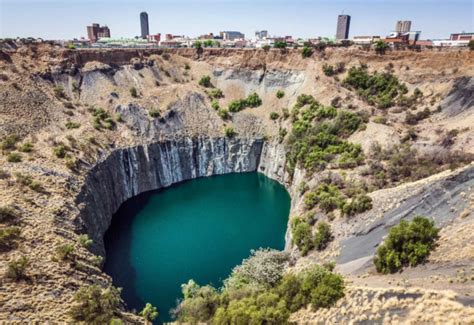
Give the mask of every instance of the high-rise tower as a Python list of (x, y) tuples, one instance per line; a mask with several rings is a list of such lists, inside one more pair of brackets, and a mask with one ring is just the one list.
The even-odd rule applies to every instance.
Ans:
[(339, 15), (338, 18), (337, 29), (336, 36), (336, 40), (341, 40), (348, 39), (349, 37), (349, 32), (350, 26), (351, 16), (347, 15)]
[(148, 15), (146, 12), (141, 12), (140, 14), (141, 32), (141, 37), (144, 39), (146, 39), (149, 34), (149, 30)]

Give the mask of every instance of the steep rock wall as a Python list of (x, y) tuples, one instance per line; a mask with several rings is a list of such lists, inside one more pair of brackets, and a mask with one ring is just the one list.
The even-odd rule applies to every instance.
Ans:
[[(275, 163), (274, 152), (281, 150), (276, 147), (265, 145), (262, 139), (196, 138), (184, 138), (179, 140), (156, 143), (116, 150), (92, 169), (86, 178), (85, 184), (77, 198), (77, 202), (81, 212), (76, 220), (79, 227), (86, 231), (96, 244), (95, 250), (104, 256), (103, 236), (110, 224), (113, 215), (123, 202), (143, 192), (162, 188), (182, 181), (200, 177), (236, 172), (250, 172), (259, 170), (268, 176), (282, 182), (284, 178), (284, 173), (281, 168), (281, 163)], [(259, 166), (267, 166), (262, 170)]]

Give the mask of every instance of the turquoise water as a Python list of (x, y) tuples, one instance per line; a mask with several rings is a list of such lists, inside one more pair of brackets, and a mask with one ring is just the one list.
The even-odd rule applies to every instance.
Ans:
[(107, 255), (105, 270), (113, 279), (114, 285), (123, 288), (122, 296), (130, 309), (141, 310), (147, 301), (157, 307), (160, 314), (160, 321), (170, 321), (169, 309), (176, 307), (176, 300), (181, 298), (180, 285), (192, 279), (201, 284), (211, 284), (219, 288), (234, 266), (250, 255), (250, 250), (265, 247), (284, 249), (284, 239), (290, 206), (290, 197), (282, 185), (256, 172), (208, 177), (184, 182), (162, 190), (150, 192), (136, 197), (123, 204), (113, 219), (112, 225), (105, 235), (105, 244)]

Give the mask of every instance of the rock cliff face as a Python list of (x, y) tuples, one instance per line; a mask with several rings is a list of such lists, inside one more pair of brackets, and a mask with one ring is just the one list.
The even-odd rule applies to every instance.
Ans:
[(81, 210), (76, 222), (99, 244), (95, 248), (99, 254), (104, 255), (103, 236), (110, 224), (112, 216), (123, 202), (143, 192), (158, 189), (186, 180), (207, 176), (236, 172), (250, 172), (259, 170), (266, 175), (283, 183), (285, 177), (284, 168), (284, 154), (282, 146), (265, 144), (262, 139), (226, 138), (184, 138), (179, 140), (162, 142), (116, 150), (91, 170), (86, 178), (85, 184), (77, 200)]

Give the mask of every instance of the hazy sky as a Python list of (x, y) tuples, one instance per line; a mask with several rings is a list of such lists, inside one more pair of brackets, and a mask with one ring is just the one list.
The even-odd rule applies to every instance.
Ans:
[(144, 11), (149, 13), (150, 33), (169, 33), (195, 36), (210, 32), (216, 33), (222, 30), (238, 30), (245, 33), (247, 37), (253, 36), (255, 30), (266, 29), (273, 35), (291, 35), (299, 37), (335, 36), (337, 15), (343, 12), (352, 16), (350, 35), (386, 35), (393, 30), (396, 20), (412, 20), (412, 30), (421, 30), (423, 39), (449, 37), (450, 33), (463, 31), (470, 32), (474, 31), (474, 0), (364, 0), (173, 0), (20, 0), (0, 0), (0, 37), (40, 37), (48, 39), (68, 39), (86, 36), (86, 26), (94, 22), (108, 25), (113, 37), (131, 37), (140, 34), (139, 12)]

